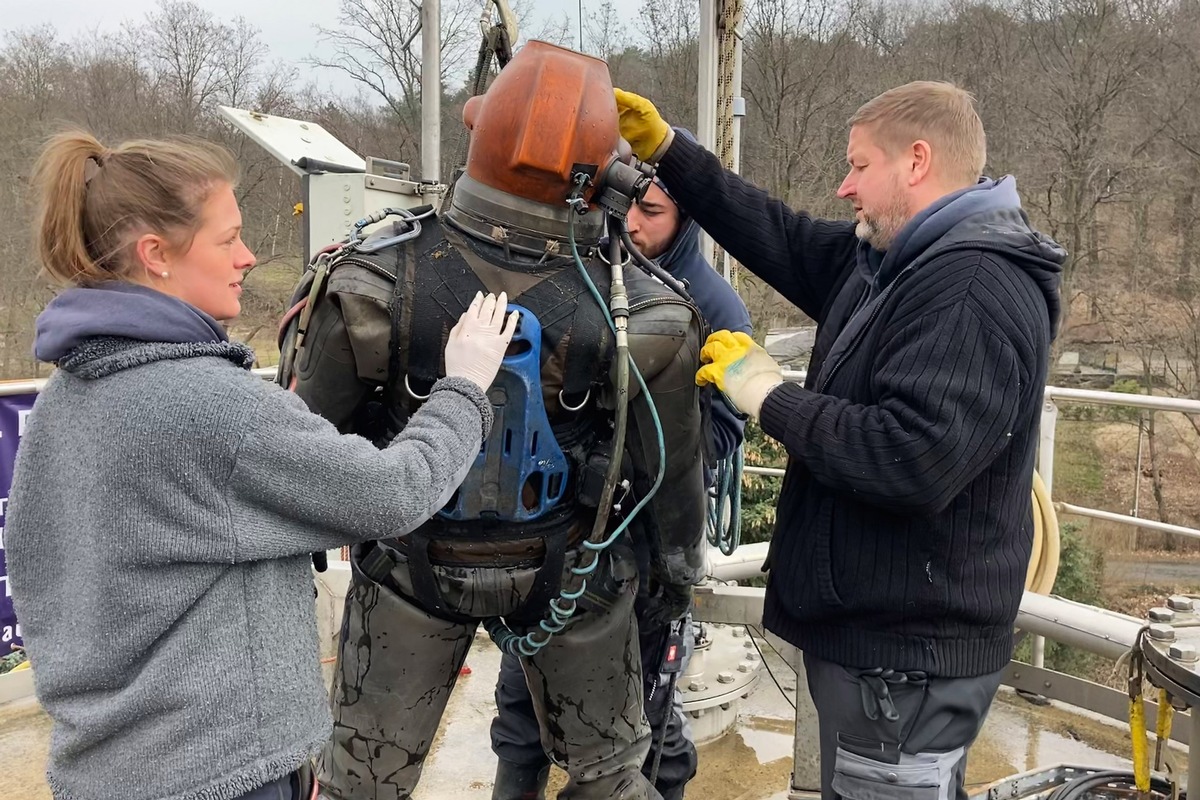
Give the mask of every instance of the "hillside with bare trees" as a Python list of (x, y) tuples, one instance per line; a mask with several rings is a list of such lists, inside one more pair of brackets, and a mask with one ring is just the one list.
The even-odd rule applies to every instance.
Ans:
[[(848, 217), (849, 207), (833, 196), (845, 168), (846, 120), (860, 104), (886, 88), (914, 79), (951, 80), (975, 93), (989, 138), (989, 175), (1013, 174), (1030, 217), (1069, 250), (1064, 287), (1070, 310), (1056, 351), (1077, 353), (1107, 385), (1122, 375), (1136, 382), (1133, 389), (1200, 398), (1200, 234), (1200, 63), (1200, 3), (1196, 0), (950, 0), (933, 5), (902, 0), (746, 0), (744, 25), (742, 172), (790, 205), (821, 215)], [(299, 183), (293, 175), (222, 122), (214, 109), (223, 104), (318, 121), (357, 152), (420, 164), (420, 43), (417, 5), (407, 0), (340, 0), (341, 25), (320, 32), (321, 44), (305, 64), (274, 60), (258, 31), (241, 20), (219, 20), (193, 0), (165, 0), (141, 21), (67, 40), (50, 28), (8, 30), (0, 41), (0, 166), (7, 178), (0, 197), (0, 379), (46, 374), (31, 357), (33, 319), (51, 295), (32, 256), (27, 178), (35, 152), (45, 136), (68, 125), (84, 126), (106, 141), (187, 133), (227, 143), (238, 155), (245, 175), (239, 190), (249, 243), (259, 257), (233, 335), (252, 341), (263, 363), (274, 363), (274, 323), (300, 270)], [(698, 18), (696, 0), (647, 0), (637, 18), (619, 19), (611, 3), (592, 2), (583, 29), (584, 49), (609, 61), (615, 84), (649, 96), (674, 124), (695, 126)], [(1195, 525), (1200, 506), (1182, 487), (1198, 486), (1196, 418), (1180, 416), (1172, 425), (1159, 424), (1159, 447), (1131, 469), (1146, 469), (1144, 506), (1158, 505), (1159, 517)], [(477, 0), (443, 0), (443, 176), (450, 173), (462, 144), (461, 110), (479, 44)], [(804, 320), (745, 272), (740, 287), (760, 332)], [(335, 73), (359, 91), (339, 96), (313, 88), (307, 77), (317, 70)], [(574, 45), (565, 18), (524, 35)], [(1154, 418), (1110, 422), (1152, 434)], [(1174, 472), (1181, 489), (1162, 492)]]

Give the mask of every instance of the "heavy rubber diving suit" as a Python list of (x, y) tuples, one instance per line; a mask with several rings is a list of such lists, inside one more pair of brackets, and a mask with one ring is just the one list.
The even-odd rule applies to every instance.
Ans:
[[(654, 409), (631, 381), (620, 485), (613, 509), (596, 507), (614, 445), (614, 334), (578, 267), (583, 267), (606, 302), (611, 270), (597, 255), (604, 216), (585, 193), (574, 210), (566, 203), (581, 172), (597, 179), (620, 150), (615, 104), (604, 62), (533, 41), (505, 68), (486, 95), (470, 102), (463, 114), (472, 134), (467, 166), (440, 214), (398, 221), (355, 250), (343, 251), (302, 281), (295, 298), (311, 307), (284, 329), (282, 377), (317, 413), (382, 445), (402, 427), (442, 370), (441, 355), (448, 330), (477, 291), (505, 292), (522, 316), (510, 353), (490, 394), (498, 419), (475, 468), (444, 510), (411, 535), (355, 548), (332, 696), (336, 730), (319, 764), (324, 793), (337, 800), (396, 800), (410, 796), (477, 627), (482, 620), (502, 618), (515, 635), (532, 630), (546, 643), (521, 656), (547, 754), (569, 774), (561, 798), (658, 798), (640, 771), (650, 745), (633, 608), (638, 579), (633, 557), (621, 538), (602, 552), (570, 622), (548, 640), (538, 625), (550, 602), (580, 583), (571, 571), (594, 558), (583, 545), (600, 513), (609, 531), (651, 490), (661, 465)], [(705, 562), (702, 415), (695, 379), (705, 327), (694, 306), (655, 279), (630, 267), (627, 271), (629, 354), (640, 370), (663, 431), (663, 487), (633, 520), (627, 535), (645, 537), (653, 554), (652, 580), (677, 592), (703, 579)], [(567, 242), (569, 214), (583, 260), (578, 265)], [(520, 362), (536, 355), (532, 382), (522, 383)]]

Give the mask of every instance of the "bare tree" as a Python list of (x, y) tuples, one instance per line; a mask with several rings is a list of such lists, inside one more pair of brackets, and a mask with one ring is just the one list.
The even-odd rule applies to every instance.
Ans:
[(583, 24), (584, 38), (583, 50), (604, 60), (608, 63), (613, 82), (618, 86), (622, 83), (622, 65), (637, 54), (629, 52), (630, 37), (628, 29), (617, 12), (612, 0), (604, 0), (597, 10), (588, 15)]
[(1158, 118), (1131, 119), (1121, 130), (1131, 136), (1117, 137), (1114, 123), (1132, 108), (1132, 100), (1139, 94), (1153, 94), (1155, 83), (1164, 77), (1163, 64), (1174, 51), (1166, 8), (1151, 0), (1025, 0), (1023, 24), (1030, 42), (1031, 72), (1025, 93), (1027, 118), (1032, 122), (1029, 133), (1041, 162), (1030, 177), (1041, 178), (1040, 185), (1026, 197), (1046, 222), (1050, 233), (1064, 243), (1069, 254), (1063, 277), (1065, 305), (1069, 312), (1077, 272), (1096, 268), (1101, 245), (1096, 234), (1098, 206), (1113, 200), (1124, 190), (1125, 171), (1159, 138), (1174, 112), (1173, 108), (1158, 109)]
[(689, 0), (644, 0), (640, 16), (644, 41), (645, 64), (641, 77), (631, 80), (627, 88), (651, 97), (665, 118), (685, 127), (695, 130), (698, 112), (696, 100), (699, 22), (698, 4)]
[(742, 82), (748, 102), (749, 121), (744, 125), (744, 163), (768, 191), (792, 204), (816, 210), (829, 209), (844, 160), (846, 128), (845, 121), (864, 98), (864, 90), (853, 78), (858, 48), (852, 36), (854, 18), (850, 11), (812, 0), (764, 0), (750, 7), (746, 20), (747, 51)]
[(55, 91), (61, 88), (63, 81), (67, 76), (67, 46), (57, 40), (54, 30), (49, 26), (43, 26), (26, 32), (17, 31), (6, 34), (5, 39), (4, 57), (0, 62), (0, 82), (13, 98), (22, 98), (28, 105), (28, 115), (37, 120), (44, 120), (51, 105)]
[[(394, 117), (398, 139), (394, 157), (414, 159), (420, 139), (421, 59), (421, 35), (420, 4), (411, 0), (341, 0), (340, 23), (337, 29), (321, 29), (322, 41), (332, 53), (312, 59), (315, 65), (341, 72), (366, 89), (371, 96), (383, 102)], [(448, 0), (441, 5), (442, 29), (440, 33), (441, 75), (443, 84), (450, 78), (465, 81), (479, 42), (480, 5), (477, 0)]]
[(145, 22), (127, 30), (127, 47), (131, 53), (139, 53), (165, 89), (165, 94), (173, 101), (175, 113), (172, 123), (187, 133), (195, 129), (203, 108), (216, 99), (221, 90), (224, 78), (220, 63), (227, 33), (213, 15), (189, 0), (160, 0), (158, 10), (149, 14)]

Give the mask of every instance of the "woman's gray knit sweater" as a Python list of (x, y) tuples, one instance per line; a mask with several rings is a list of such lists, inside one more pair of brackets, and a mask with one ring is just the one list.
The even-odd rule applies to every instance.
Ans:
[(55, 797), (61, 800), (228, 800), (288, 773), (319, 751), (332, 729), (320, 670), (309, 553), (410, 531), (438, 510), (465, 476), (491, 423), (491, 407), (474, 383), (445, 378), (389, 448), (379, 451), (363, 438), (341, 435), (295, 396), (247, 371), (253, 355), (243, 345), (226, 342), (150, 343), (118, 338), (89, 339), (64, 358), (38, 399), (21, 443), (4, 538), (15, 601), (33, 666), (38, 698), (54, 720), (48, 775)]

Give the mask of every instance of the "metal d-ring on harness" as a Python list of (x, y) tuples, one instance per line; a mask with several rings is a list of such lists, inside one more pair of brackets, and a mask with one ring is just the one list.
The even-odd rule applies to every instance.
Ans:
[(561, 388), (558, 393), (558, 398), (560, 406), (563, 410), (574, 413), (583, 409), (590, 398), (591, 391), (589, 387), (583, 398), (578, 405), (573, 406), (567, 403), (564, 392)]
[[(588, 274), (579, 252), (574, 233), (574, 213), (568, 215), (568, 242), (577, 267), (589, 291), (598, 304), (615, 336), (616, 348), (616, 398), (614, 418), (613, 449), (592, 531), (583, 543), (585, 555), (581, 563), (571, 568), (571, 574), (579, 579), (579, 588), (571, 592), (567, 585), (559, 589), (559, 596), (550, 601), (548, 613), (534, 629), (523, 635), (515, 634), (501, 618), (490, 618), (483, 624), (501, 652), (528, 657), (540, 651), (555, 634), (563, 630), (578, 609), (578, 601), (587, 591), (587, 580), (596, 570), (602, 552), (615, 542), (658, 491), (665, 473), (665, 443), (661, 422), (643, 377), (629, 354), (628, 337), (629, 303), (622, 270), (628, 262), (620, 260), (620, 245), (617, 237), (609, 237), (611, 276), (610, 301), (606, 303)], [(635, 377), (654, 422), (658, 452), (658, 469), (653, 485), (615, 529), (606, 536), (605, 532), (619, 479), (628, 416), (629, 374)], [(582, 196), (591, 179), (584, 173), (575, 175), (573, 191), (566, 202), (577, 212), (587, 211)]]
[(428, 400), (432, 393), (432, 389), (430, 392), (423, 395), (416, 392), (412, 388), (409, 380), (409, 376), (406, 374), (404, 378), (404, 386), (406, 391), (410, 397), (416, 400), (421, 401)]

